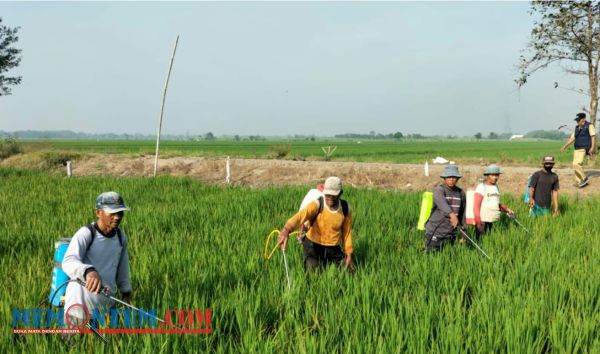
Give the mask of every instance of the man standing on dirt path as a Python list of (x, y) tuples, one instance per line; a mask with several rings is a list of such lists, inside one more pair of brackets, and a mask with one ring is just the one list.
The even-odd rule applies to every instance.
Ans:
[(553, 156), (545, 156), (543, 159), (543, 169), (536, 172), (532, 175), (529, 190), (529, 202), (530, 210), (529, 215), (532, 217), (547, 215), (550, 213), (550, 206), (553, 205), (554, 211), (553, 215), (558, 217), (559, 213), (558, 199), (559, 183), (559, 178), (557, 174), (552, 171), (555, 161)]
[(353, 249), (352, 244), (352, 212), (348, 203), (340, 198), (343, 192), (341, 179), (332, 176), (327, 178), (324, 184), (323, 193), (324, 197), (320, 197), (309, 204), (288, 220), (281, 232), (278, 241), (281, 245), (281, 250), (285, 251), (289, 234), (308, 221), (310, 225), (305, 237), (301, 240), (304, 250), (304, 265), (306, 270), (312, 270), (333, 263), (341, 265), (343, 261), (346, 269), (353, 271), (352, 258)]
[(578, 113), (574, 119), (577, 123), (574, 131), (561, 149), (564, 152), (569, 145), (574, 142), (573, 166), (578, 188), (582, 188), (589, 184), (589, 180), (583, 168), (584, 159), (586, 155), (590, 155), (590, 160), (593, 160), (596, 153), (596, 135), (594, 125), (586, 121), (586, 113)]
[(485, 180), (476, 187), (474, 195), (474, 201), (473, 211), (476, 227), (476, 238), (480, 238), (485, 233), (489, 232), (492, 228), (492, 224), (500, 218), (501, 212), (506, 212), (510, 217), (514, 216), (514, 212), (505, 205), (500, 203), (500, 192), (497, 183), (501, 173), (500, 169), (497, 165), (493, 164), (487, 167), (484, 171), (484, 176)]
[(425, 226), (424, 246), (426, 251), (441, 251), (447, 243), (454, 243), (456, 238), (456, 227), (465, 227), (466, 223), (465, 218), (466, 200), (466, 196), (463, 190), (455, 185), (461, 177), (457, 165), (447, 165), (440, 176), (444, 182), (433, 190), (433, 205), (431, 214)]
[(70, 282), (67, 287), (65, 295), (65, 322), (68, 326), (79, 325), (85, 321), (86, 316), (85, 309), (91, 314), (93, 310), (112, 306), (114, 301), (100, 293), (106, 285), (109, 289), (110, 296), (115, 296), (118, 287), (121, 293), (124, 302), (130, 303), (132, 289), (130, 280), (127, 238), (124, 232), (118, 228), (123, 218), (123, 212), (130, 209), (125, 205), (123, 198), (117, 192), (106, 192), (99, 195), (96, 200), (95, 213), (97, 217), (97, 221), (78, 230), (69, 244), (62, 263), (63, 270), (71, 279), (75, 279), (85, 282), (85, 287), (76, 282)]

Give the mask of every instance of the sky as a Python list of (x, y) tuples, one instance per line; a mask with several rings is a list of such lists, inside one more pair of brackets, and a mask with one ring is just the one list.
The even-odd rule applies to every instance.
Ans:
[(390, 133), (470, 136), (478, 132), (519, 133), (540, 129), (554, 130), (561, 124), (573, 124), (572, 118), (587, 102), (587, 98), (561, 87), (587, 87), (583, 77), (571, 77), (555, 66), (537, 74), (519, 91), (515, 86), (518, 58), (528, 41), (533, 22), (526, 2), (113, 2), (0, 2), (0, 16), (5, 26), (20, 27), (17, 48), (22, 49), (22, 64), (7, 75), (22, 75), (22, 84), (12, 88), (12, 96), (0, 96), (0, 130), (69, 130), (88, 133), (156, 134), (165, 80), (176, 36), (180, 35), (165, 103), (163, 134), (265, 135), (270, 136), (307, 135), (328, 136), (345, 133)]

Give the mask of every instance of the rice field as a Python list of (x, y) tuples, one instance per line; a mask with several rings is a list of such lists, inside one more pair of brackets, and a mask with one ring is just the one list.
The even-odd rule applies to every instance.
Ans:
[[(561, 217), (529, 220), (522, 202), (506, 196), (504, 200), (531, 231), (531, 237), (508, 220), (502, 220), (479, 245), (493, 258), (489, 261), (473, 248), (458, 244), (436, 255), (422, 253), (422, 234), (415, 229), (421, 194), (347, 188), (344, 195), (353, 209), (356, 274), (329, 268), (315, 274), (304, 274), (300, 246), (291, 238), (287, 252), (292, 288), (287, 290), (281, 252), (268, 261), (262, 259), (265, 238), (272, 229), (280, 227), (295, 212), (309, 186), (260, 189), (207, 185), (185, 178), (119, 178), (99, 177), (65, 178), (32, 171), (0, 169), (0, 195), (2, 214), (0, 221), (0, 313), (6, 326), (0, 335), (0, 352), (99, 352), (105, 350), (126, 353), (223, 352), (286, 352), (305, 353), (328, 352), (361, 353), (388, 352), (479, 353), (600, 352), (600, 324), (599, 277), (600, 241), (597, 236), (600, 205), (596, 199), (561, 199)], [(14, 338), (10, 332), (11, 308), (32, 308), (49, 292), (54, 242), (93, 220), (93, 204), (97, 195), (106, 189), (121, 192), (132, 211), (127, 213), (121, 226), (128, 235), (134, 305), (164, 311), (171, 308), (212, 308), (213, 333), (196, 335), (108, 335), (109, 346), (88, 335), (83, 336), (69, 349), (57, 335), (30, 335)]]
[[(426, 160), (441, 156), (449, 160), (456, 160), (462, 163), (479, 163), (481, 159), (495, 161), (502, 164), (537, 165), (542, 157), (549, 154), (555, 155), (558, 164), (571, 165), (572, 153), (559, 153), (564, 141), (539, 141), (527, 140), (517, 141), (495, 140), (402, 140), (398, 141), (358, 140), (324, 140), (312, 141), (291, 139), (289, 140), (245, 141), (225, 140), (203, 141), (161, 141), (161, 156), (226, 156), (248, 158), (275, 158), (282, 149), (288, 152), (284, 158), (324, 159), (324, 154), (321, 148), (325, 146), (338, 146), (330, 159), (337, 161), (407, 163), (422, 163)], [(74, 153), (155, 154), (155, 141), (126, 140), (114, 141), (103, 140), (95, 141), (90, 140), (36, 141), (24, 141), (26, 151), (58, 151)]]

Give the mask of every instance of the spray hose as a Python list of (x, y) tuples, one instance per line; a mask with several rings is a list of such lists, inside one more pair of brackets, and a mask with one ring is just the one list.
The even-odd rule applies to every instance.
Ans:
[[(268, 254), (268, 250), (270, 242), (273, 237), (273, 236), (277, 236), (281, 233), (280, 230), (273, 230), (268, 236), (266, 240), (264, 251), (263, 255), (266, 260), (270, 260), (276, 251), (280, 244), (278, 243), (274, 246), (272, 250)], [(296, 231), (295, 231), (291, 233), (288, 235), (290, 236), (296, 235), (300, 232)]]
[[(100, 294), (110, 299), (123, 305), (133, 309), (146, 315), (154, 318), (160, 322), (166, 323), (164, 320), (145, 311), (134, 306), (119, 299), (110, 295), (110, 288), (105, 285), (99, 293)], [(51, 304), (54, 298), (60, 289), (66, 285), (71, 282), (76, 282), (85, 288), (86, 283), (78, 279), (69, 279), (61, 284), (54, 292), (54, 293), (50, 299)]]
[[(269, 254), (267, 254), (269, 248), (269, 244), (274, 235), (279, 235), (281, 232), (278, 230), (273, 230), (268, 236), (265, 245), (264, 252), (263, 257), (264, 255), (265, 260), (270, 260), (273, 255), (276, 251), (280, 244), (278, 241), (276, 244)], [(287, 263), (287, 259), (284, 251), (282, 250), (283, 259), (286, 277), (287, 283), (287, 287), (289, 290), (291, 286), (288, 267)], [(288, 236), (296, 235), (300, 232), (296, 231), (289, 234)]]

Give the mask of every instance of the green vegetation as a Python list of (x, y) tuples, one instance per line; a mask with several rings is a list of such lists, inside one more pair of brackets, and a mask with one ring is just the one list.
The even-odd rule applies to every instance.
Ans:
[[(427, 159), (432, 159), (439, 155), (462, 164), (466, 163), (495, 162), (505, 164), (538, 164), (544, 155), (552, 154), (556, 156), (558, 163), (570, 164), (571, 154), (559, 152), (562, 141), (520, 141), (458, 140), (380, 141), (353, 141), (332, 139), (315, 141), (296, 140), (238, 141), (233, 140), (189, 141), (161, 141), (161, 156), (185, 155), (206, 156), (224, 156), (251, 158), (271, 158), (275, 156), (289, 158), (301, 157), (307, 159), (324, 160), (322, 146), (334, 145), (338, 147), (330, 160), (336, 161), (380, 162), (401, 163), (422, 163)], [(28, 150), (54, 150), (83, 153), (154, 154), (155, 141), (54, 141), (50, 140), (45, 142), (29, 141), (23, 143)]]
[(9, 136), (0, 141), (0, 160), (22, 152), (22, 147), (19, 141), (13, 136)]
[[(353, 206), (356, 272), (353, 276), (332, 267), (316, 275), (304, 274), (300, 247), (293, 239), (287, 248), (292, 288), (287, 291), (280, 252), (267, 262), (261, 258), (266, 234), (280, 226), (295, 212), (307, 189), (297, 187), (253, 189), (204, 185), (186, 178), (64, 178), (31, 171), (0, 169), (2, 210), (0, 222), (0, 299), (0, 315), (9, 323), (11, 308), (34, 307), (49, 290), (53, 242), (93, 220), (93, 203), (97, 194), (108, 189), (120, 191), (131, 208), (122, 226), (129, 236), (131, 270), (135, 305), (166, 311), (171, 308), (212, 308), (214, 334), (204, 335), (109, 335), (111, 351), (132, 353), (215, 352), (466, 352), (477, 353), (504, 352), (600, 352), (600, 280), (594, 276), (599, 270), (600, 240), (588, 231), (598, 229), (600, 206), (597, 199), (563, 199), (562, 217), (539, 220), (527, 220), (525, 206), (517, 200), (506, 199), (534, 236), (529, 236), (505, 219), (480, 244), (493, 259), (491, 263), (473, 248), (457, 245), (436, 256), (422, 253), (422, 234), (414, 229), (421, 195), (348, 188), (343, 195)], [(67, 352), (58, 335), (28, 335), (13, 341), (7, 327), (0, 335), (0, 352)], [(102, 352), (103, 343), (87, 335), (70, 352)]]

